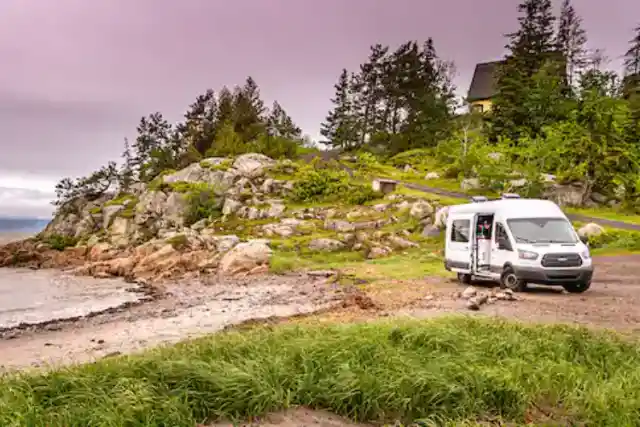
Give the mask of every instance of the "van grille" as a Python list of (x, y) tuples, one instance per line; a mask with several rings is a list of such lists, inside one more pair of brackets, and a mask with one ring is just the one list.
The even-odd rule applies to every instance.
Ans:
[(575, 253), (550, 253), (544, 255), (541, 261), (542, 267), (579, 267), (583, 264), (582, 259), (580, 255)]

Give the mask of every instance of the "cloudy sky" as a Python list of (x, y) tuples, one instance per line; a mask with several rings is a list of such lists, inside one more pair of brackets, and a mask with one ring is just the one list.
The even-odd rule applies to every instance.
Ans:
[[(475, 63), (501, 58), (505, 41), (502, 35), (517, 28), (515, 0), (167, 0), (0, 0), (0, 215), (49, 215), (53, 184), (63, 176), (85, 174), (121, 153), (123, 137), (132, 136), (140, 116), (157, 110), (176, 121), (189, 103), (206, 88), (241, 83), (248, 74), (256, 79), (267, 102), (277, 99), (310, 136), (317, 137), (320, 122), (329, 108), (334, 84), (341, 67), (354, 68), (368, 55), (368, 46), (377, 42), (393, 45), (412, 39), (422, 40), (433, 36), (440, 55), (456, 62), (459, 93), (466, 92)], [(573, 0), (582, 15), (593, 47), (605, 48), (615, 67), (636, 25), (640, 24), (640, 2), (636, 0)]]

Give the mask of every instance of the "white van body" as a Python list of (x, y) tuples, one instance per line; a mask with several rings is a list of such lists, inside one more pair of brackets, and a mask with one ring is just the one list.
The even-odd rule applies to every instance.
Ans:
[(589, 288), (593, 274), (593, 266), (588, 247), (581, 240), (567, 217), (556, 204), (547, 200), (510, 198), (501, 200), (487, 201), (450, 206), (446, 226), (445, 269), (458, 273), (458, 278), (466, 284), (475, 278), (499, 281), (503, 287), (508, 287), (514, 290), (521, 290), (529, 283), (563, 286), (568, 292), (583, 292)]

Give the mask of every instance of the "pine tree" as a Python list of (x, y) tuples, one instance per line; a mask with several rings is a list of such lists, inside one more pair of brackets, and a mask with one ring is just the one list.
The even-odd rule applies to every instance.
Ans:
[(243, 87), (234, 89), (233, 100), (234, 120), (233, 120), (235, 131), (242, 139), (246, 143), (255, 140), (264, 129), (264, 119), (263, 115), (265, 111), (264, 104), (260, 97), (260, 91), (255, 81), (250, 77), (248, 77)]
[(339, 148), (345, 150), (349, 150), (355, 148), (358, 142), (353, 111), (352, 101), (350, 91), (350, 79), (349, 72), (345, 69), (343, 69), (335, 86), (335, 96), (331, 101), (334, 105), (334, 109), (330, 111), (321, 127), (320, 134), (327, 139), (328, 144), (335, 148)]
[(624, 61), (625, 73), (628, 75), (635, 75), (640, 74), (640, 25), (634, 29), (635, 33), (635, 37), (629, 42), (631, 46), (628, 49), (624, 56)]
[(179, 131), (184, 139), (199, 152), (203, 154), (209, 149), (215, 138), (216, 124), (218, 109), (217, 101), (215, 93), (212, 89), (208, 89), (204, 94), (198, 96), (193, 104), (190, 105), (188, 111), (184, 114), (185, 122), (179, 126)]
[(570, 86), (572, 86), (575, 80), (576, 73), (580, 72), (586, 64), (586, 54), (585, 45), (587, 41), (587, 36), (586, 32), (582, 27), (582, 18), (576, 12), (570, 0), (563, 0), (556, 39), (556, 43), (566, 59), (567, 65), (567, 79)]
[(224, 123), (231, 122), (234, 117), (234, 103), (233, 96), (230, 90), (225, 86), (219, 91), (217, 102), (217, 110), (215, 116), (215, 122), (216, 130), (220, 128)]
[(124, 192), (128, 191), (134, 179), (133, 156), (131, 152), (131, 148), (129, 142), (127, 138), (125, 138), (124, 143), (124, 149), (121, 157), (122, 157), (123, 162), (120, 173), (120, 189)]
[(382, 64), (390, 48), (377, 44), (370, 47), (370, 53), (368, 61), (360, 65), (359, 73), (355, 75), (352, 81), (352, 90), (355, 96), (354, 104), (354, 109), (358, 117), (358, 122), (359, 144), (364, 145), (371, 133), (380, 128), (380, 112), (375, 109), (384, 95), (383, 85), (382, 87), (383, 69)]
[(161, 113), (157, 112), (142, 118), (137, 128), (138, 135), (133, 146), (134, 155), (133, 158), (133, 164), (141, 180), (145, 180), (153, 177), (153, 172), (149, 170), (149, 163), (152, 158), (153, 153), (163, 149), (169, 146), (172, 132), (172, 127), (162, 115)]
[(519, 31), (507, 35), (509, 42), (506, 47), (511, 52), (499, 69), (496, 84), (497, 93), (494, 99), (492, 113), (489, 120), (492, 140), (501, 137), (506, 137), (516, 141), (522, 131), (531, 132), (535, 135), (540, 129), (532, 123), (542, 123), (529, 117), (532, 112), (526, 109), (524, 100), (529, 96), (530, 89), (534, 84), (533, 78), (550, 59), (559, 69), (557, 58), (557, 46), (554, 36), (554, 17), (552, 13), (551, 0), (526, 0), (517, 7), (521, 15), (518, 19), (520, 26)]
[(274, 101), (273, 105), (267, 120), (267, 134), (270, 136), (294, 140), (302, 140), (302, 130), (297, 126), (295, 124), (291, 118), (277, 101)]

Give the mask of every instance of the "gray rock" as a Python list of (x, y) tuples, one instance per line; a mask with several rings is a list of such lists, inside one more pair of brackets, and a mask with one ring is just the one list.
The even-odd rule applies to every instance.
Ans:
[(481, 188), (481, 184), (478, 178), (468, 178), (466, 179), (465, 179), (461, 182), (460, 187), (461, 189), (467, 191), (465, 190), (479, 189)]
[(313, 239), (309, 244), (308, 248), (313, 251), (331, 252), (343, 249), (346, 247), (344, 243), (334, 239), (325, 238)]
[(111, 224), (114, 217), (125, 208), (123, 205), (110, 205), (102, 207), (102, 225), (105, 230), (108, 229)]
[(231, 215), (237, 213), (239, 209), (243, 206), (240, 202), (234, 199), (230, 198), (225, 198), (224, 204), (222, 210), (222, 214), (226, 216)]
[(324, 226), (325, 230), (330, 230), (338, 232), (351, 232), (355, 231), (355, 226), (351, 223), (347, 221), (341, 220), (326, 220)]
[(411, 206), (410, 215), (417, 219), (421, 219), (426, 218), (433, 214), (434, 210), (433, 206), (425, 201), (421, 200), (416, 202)]
[(233, 163), (232, 168), (232, 173), (236, 175), (251, 179), (263, 176), (267, 167), (274, 165), (275, 161), (264, 155), (256, 153), (246, 153), (248, 154), (243, 154), (237, 157)]
[(584, 237), (588, 238), (602, 235), (605, 231), (605, 229), (599, 225), (594, 223), (590, 223), (585, 225), (578, 230), (578, 234), (580, 237)]
[(430, 172), (426, 174), (425, 179), (428, 180), (439, 179), (440, 177), (440, 175), (436, 172)]

